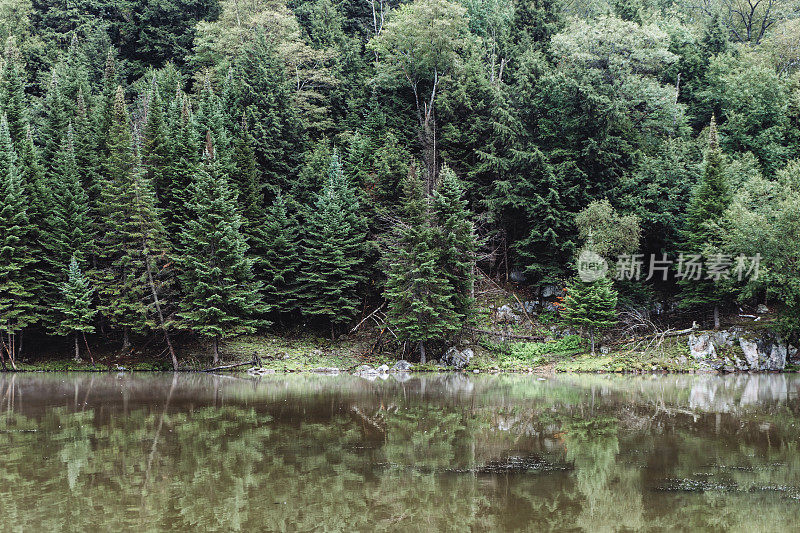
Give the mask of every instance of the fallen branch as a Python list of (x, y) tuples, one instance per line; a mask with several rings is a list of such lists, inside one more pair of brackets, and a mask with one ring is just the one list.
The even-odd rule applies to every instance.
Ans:
[(351, 334), (358, 330), (363, 323), (372, 317), (377, 313), (384, 307), (385, 303), (383, 303), (377, 308), (368, 315), (361, 320), (356, 326), (352, 328), (349, 332)]
[(259, 366), (261, 365), (261, 361), (256, 357), (251, 361), (221, 366), (213, 367), (214, 368), (203, 369), (202, 372), (211, 372), (215, 371), (222, 370), (244, 366), (248, 365)]

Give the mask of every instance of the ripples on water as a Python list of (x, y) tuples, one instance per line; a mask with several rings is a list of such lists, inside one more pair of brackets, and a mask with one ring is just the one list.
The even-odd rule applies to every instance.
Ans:
[(683, 376), (636, 377), (563, 375), (542, 381), (535, 377), (440, 375), (371, 381), (349, 376), (268, 376), (255, 381), (235, 377), (187, 374), (131, 375), (13, 375), (0, 377), (0, 521), (6, 531), (177, 530), (315, 531), (620, 530), (791, 531), (800, 525), (800, 379), (787, 375)]

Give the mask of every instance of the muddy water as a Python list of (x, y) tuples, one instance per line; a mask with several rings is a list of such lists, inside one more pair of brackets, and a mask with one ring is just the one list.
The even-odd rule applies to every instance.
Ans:
[(544, 380), (527, 376), (406, 376), (372, 381), (350, 376), (267, 376), (258, 380), (194, 374), (49, 375), (0, 375), (0, 523), (5, 531), (185, 531), (483, 531), (487, 530), (654, 531), (794, 531), (800, 527), (800, 378), (787, 375), (618, 377), (614, 376), (558, 376)]

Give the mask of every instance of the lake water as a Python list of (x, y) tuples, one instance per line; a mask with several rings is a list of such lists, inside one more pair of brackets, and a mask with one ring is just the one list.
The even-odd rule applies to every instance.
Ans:
[(797, 531), (800, 526), (800, 379), (789, 375), (671, 376), (643, 377), (568, 375), (555, 377), (434, 375), (368, 380), (352, 376), (274, 375), (259, 379), (191, 374), (29, 374), (0, 376), (0, 521), (4, 531), (185, 531), (475, 531), (498, 530), (541, 531)]

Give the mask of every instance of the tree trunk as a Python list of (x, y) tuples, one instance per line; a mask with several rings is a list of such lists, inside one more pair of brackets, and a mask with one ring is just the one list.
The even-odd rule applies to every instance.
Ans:
[(330, 327), (331, 339), (332, 341), (335, 340), (335, 326), (333, 322), (332, 321)]
[(213, 340), (213, 362), (215, 365), (218, 364), (219, 360), (219, 337), (215, 336)]
[(720, 327), (719, 306), (715, 304), (713, 312), (714, 328), (717, 331)]
[(595, 357), (595, 329), (593, 326), (590, 330), (591, 348), (591, 355)]
[(75, 351), (74, 360), (77, 361), (81, 361), (80, 357), (79, 338), (79, 333), (76, 331), (74, 335), (74, 347)]
[(166, 327), (160, 303), (155, 286), (154, 280), (150, 263), (149, 258), (145, 250), (145, 261), (149, 284), (154, 301), (154, 304), (159, 318), (159, 322), (165, 338), (172, 360), (173, 370), (178, 371), (178, 361)]
[(130, 342), (129, 333), (129, 329), (127, 326), (123, 328), (123, 339), (122, 350), (124, 351), (129, 349), (131, 345)]
[(426, 354), (423, 342), (421, 340), (419, 343), (420, 359), (420, 363), (422, 364), (426, 364)]

